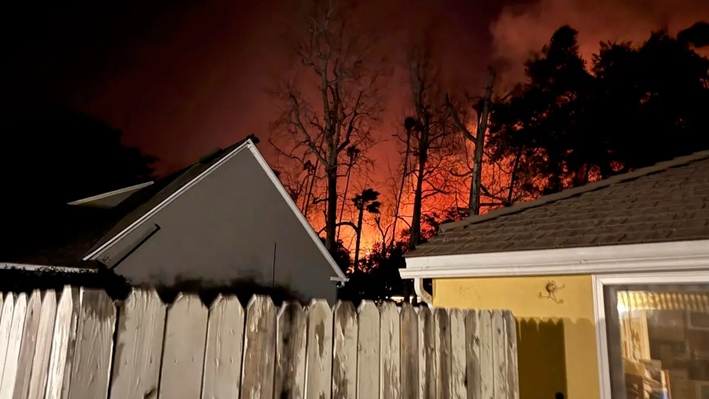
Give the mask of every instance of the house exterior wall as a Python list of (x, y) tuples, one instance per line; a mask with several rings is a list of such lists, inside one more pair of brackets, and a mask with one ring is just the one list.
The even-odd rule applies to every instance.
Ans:
[(218, 284), (240, 279), (252, 279), (263, 285), (284, 285), (298, 293), (303, 299), (320, 298), (335, 302), (337, 285), (329, 280), (335, 273), (317, 246), (248, 148), (244, 148), (152, 217), (138, 229), (107, 250), (101, 258), (106, 265), (115, 264), (138, 243), (157, 225), (161, 228), (117, 265), (115, 271), (135, 283), (172, 284), (176, 281), (196, 279)]
[[(433, 283), (433, 300), (436, 307), (488, 309), (510, 309), (518, 320), (518, 340), (520, 391), (520, 399), (554, 398), (555, 392), (562, 392), (568, 399), (596, 399), (600, 397), (596, 340), (592, 276), (588, 275), (553, 276), (435, 279)], [(553, 280), (559, 286), (564, 286), (556, 295), (557, 301), (544, 297), (547, 283)]]

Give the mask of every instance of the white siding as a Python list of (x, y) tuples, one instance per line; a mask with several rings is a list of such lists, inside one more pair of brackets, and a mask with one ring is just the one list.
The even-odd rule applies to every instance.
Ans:
[[(274, 273), (276, 284), (288, 286), (306, 299), (315, 297), (334, 301), (336, 294), (335, 283), (328, 280), (335, 274), (329, 263), (248, 148), (245, 148), (157, 213), (141, 227), (106, 251), (109, 266), (116, 262), (156, 224), (161, 228), (118, 265), (115, 271), (136, 283), (158, 283), (171, 284), (177, 279), (195, 279), (223, 283), (236, 279), (252, 278), (264, 284), (272, 285)], [(275, 250), (275, 273), (274, 268), (274, 246)]]

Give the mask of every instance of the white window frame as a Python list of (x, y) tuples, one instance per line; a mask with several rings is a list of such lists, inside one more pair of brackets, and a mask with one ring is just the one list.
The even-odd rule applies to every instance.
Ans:
[(608, 274), (593, 275), (594, 310), (596, 330), (598, 365), (598, 372), (600, 383), (601, 399), (612, 399), (611, 386), (610, 363), (608, 352), (608, 341), (606, 325), (604, 286), (621, 285), (642, 285), (647, 284), (652, 285), (675, 284), (709, 284), (709, 262), (706, 263), (707, 270), (683, 271), (675, 271), (669, 270), (665, 272)]

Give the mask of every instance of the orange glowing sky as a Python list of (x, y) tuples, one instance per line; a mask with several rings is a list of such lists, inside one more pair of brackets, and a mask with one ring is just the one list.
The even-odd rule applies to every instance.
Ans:
[[(35, 104), (79, 108), (125, 131), (125, 142), (159, 157), (158, 173), (165, 173), (190, 163), (216, 147), (224, 147), (253, 133), (263, 139), (260, 149), (272, 163), (274, 151), (268, 147), (269, 123), (278, 116), (277, 105), (269, 92), (276, 78), (295, 67), (278, 28), (289, 24), (288, 0), (265, 0), (258, 2), (226, 0), (156, 0), (147, 5), (141, 0), (128, 0), (117, 5), (105, 3), (86, 5), (48, 3), (46, 12), (21, 3), (7, 13), (2, 38), (8, 62), (2, 64), (2, 105)], [(394, 72), (388, 83), (386, 111), (377, 130), (381, 143), (368, 155), (378, 163), (368, 182), (358, 177), (353, 187), (372, 186), (382, 192), (385, 202), (391, 197), (388, 180), (399, 161), (393, 136), (409, 108), (403, 58), (411, 34), (428, 21), (436, 25), (437, 56), (444, 71), (446, 87), (479, 95), (483, 91), (486, 64), (507, 65), (502, 70), (501, 85), (506, 86), (522, 78), (522, 61), (547, 42), (552, 32), (565, 23), (579, 30), (582, 52), (588, 57), (602, 40), (644, 40), (652, 29), (667, 25), (672, 33), (699, 20), (709, 20), (709, 3), (705, 0), (599, 0), (442, 0), (438, 2), (423, 0), (362, 0), (387, 34), (383, 46), (388, 47)], [(365, 248), (377, 238), (370, 228), (366, 233)]]

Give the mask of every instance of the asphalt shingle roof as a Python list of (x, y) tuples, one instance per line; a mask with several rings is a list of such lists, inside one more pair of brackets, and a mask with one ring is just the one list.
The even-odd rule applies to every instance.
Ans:
[(647, 243), (709, 239), (709, 150), (658, 164), (604, 180), (491, 212), (487, 214), (444, 225), (438, 235), (409, 253), (407, 257), (467, 254)]

